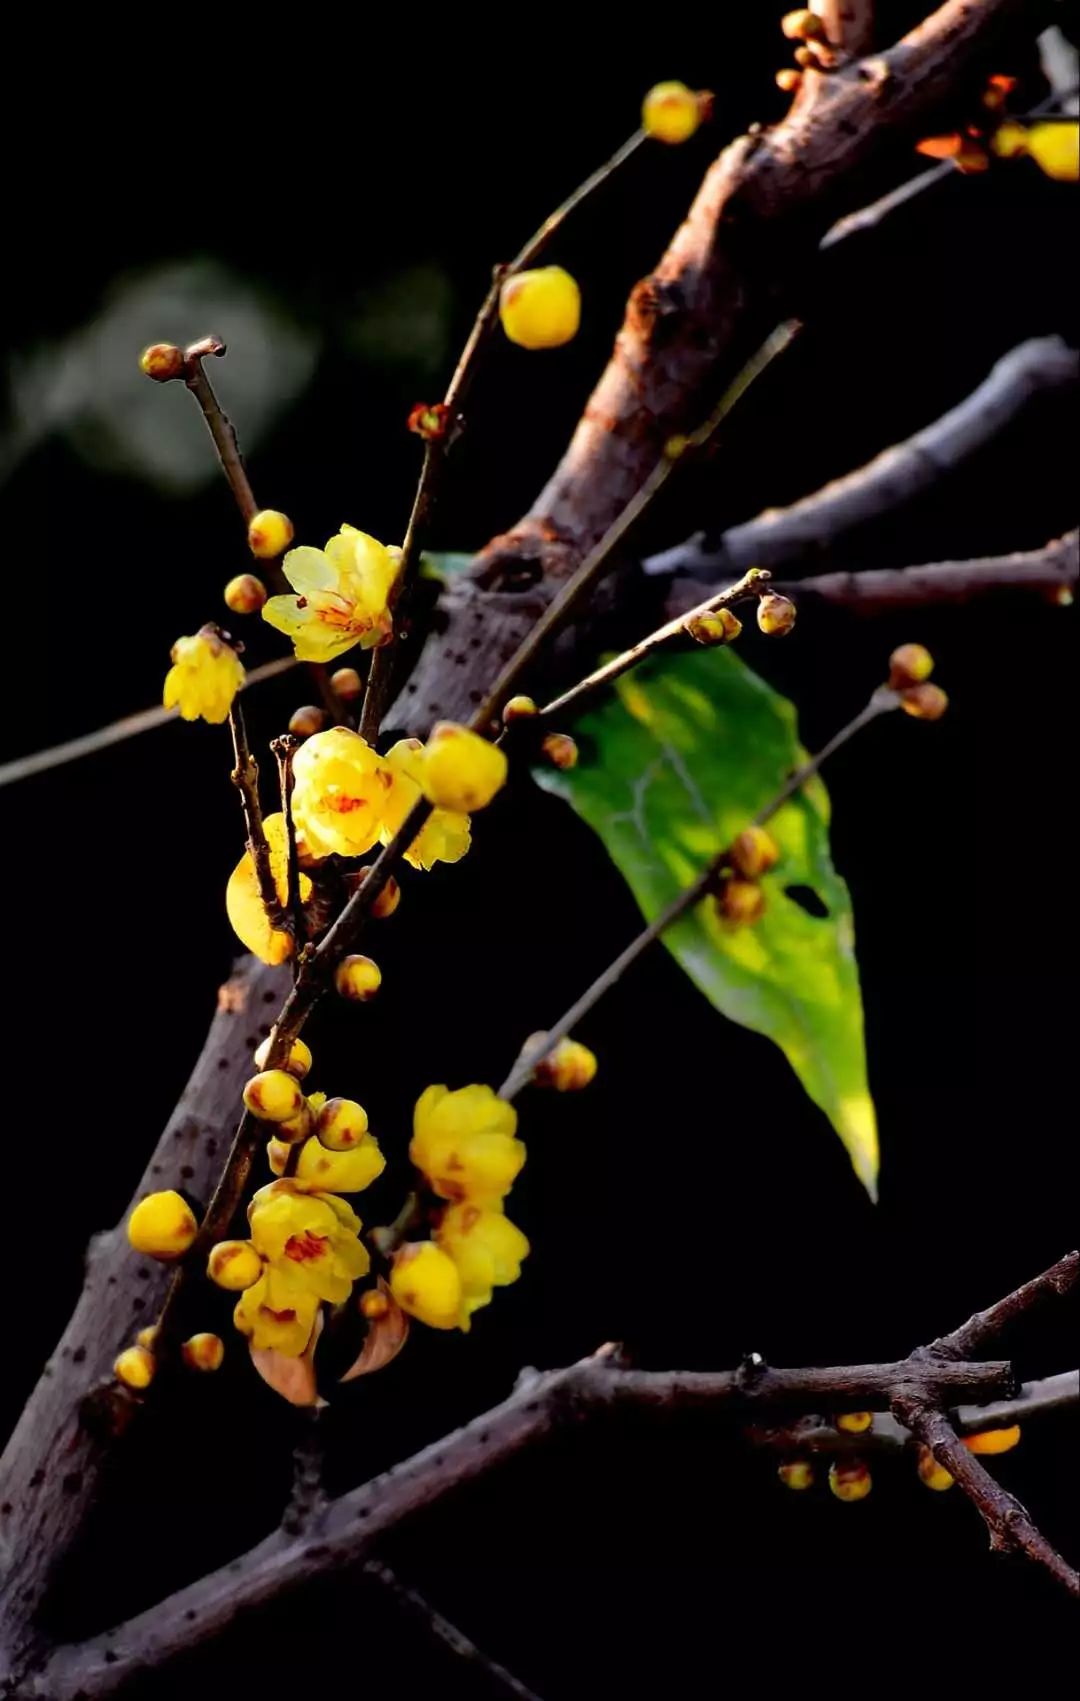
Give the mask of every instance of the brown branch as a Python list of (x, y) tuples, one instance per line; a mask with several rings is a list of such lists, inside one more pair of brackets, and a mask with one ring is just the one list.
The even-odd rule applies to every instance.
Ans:
[(292, 734), (283, 734), (271, 741), (271, 749), (277, 762), (281, 804), (286, 838), (286, 891), (285, 910), (298, 950), (304, 942), (306, 931), (304, 912), (300, 894), (300, 875), (295, 825), (292, 816), (293, 762), (300, 740)]
[(935, 487), (940, 479), (969, 460), (1018, 419), (1037, 395), (1075, 384), (1080, 373), (1080, 356), (1057, 336), (1026, 340), (997, 361), (984, 381), (958, 405), (903, 442), (883, 451), (869, 462), (788, 507), (769, 510), (726, 531), (715, 549), (704, 549), (701, 536), (651, 557), (645, 564), (647, 573), (686, 572), (708, 580), (739, 576), (751, 563), (772, 569), (789, 568), (819, 558), (856, 527), (877, 519)]
[(520, 1701), (540, 1701), (539, 1697), (503, 1666), (479, 1649), (460, 1629), (435, 1609), (424, 1596), (402, 1582), (390, 1568), (378, 1559), (370, 1559), (362, 1567), (364, 1577), (377, 1585), (411, 1626), (416, 1628), (464, 1663), (487, 1687), (505, 1695), (515, 1696)]
[(1019, 1320), (1023, 1319), (1029, 1310), (1048, 1299), (1062, 1297), (1072, 1289), (1080, 1279), (1080, 1250), (1068, 1253), (1050, 1268), (1020, 1287), (986, 1310), (976, 1313), (958, 1328), (928, 1344), (926, 1352), (935, 1356), (961, 1360), (981, 1350)]
[(234, 427), (223, 410), (202, 364), (206, 356), (223, 357), (226, 352), (225, 343), (211, 335), (185, 350), (184, 382), (197, 401), (211, 436), (225, 476), (245, 524), (249, 522), (259, 510), (243, 461)]
[(266, 839), (258, 793), (258, 767), (249, 745), (243, 711), (237, 698), (229, 710), (229, 724), (234, 750), (234, 767), (231, 774), (232, 782), (239, 792), (244, 819), (246, 846), (251, 859), (263, 908), (270, 926), (277, 930), (289, 925), (288, 912), (282, 907), (271, 866), (269, 845)]
[[(801, 600), (812, 598), (836, 606), (850, 607), (858, 615), (875, 615), (913, 607), (961, 605), (981, 596), (1018, 591), (1066, 601), (1075, 594), (1080, 574), (1080, 533), (1073, 531), (1039, 549), (997, 556), (900, 568), (828, 573), (797, 581), (776, 583), (770, 588)], [(697, 600), (705, 587), (697, 580), (675, 578), (665, 604), (674, 624), (690, 617), (700, 605)]]

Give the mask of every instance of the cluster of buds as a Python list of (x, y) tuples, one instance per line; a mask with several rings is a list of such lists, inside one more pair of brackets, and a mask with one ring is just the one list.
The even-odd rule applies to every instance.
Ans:
[(780, 849), (770, 833), (760, 825), (750, 825), (736, 836), (718, 873), (718, 882), (714, 897), (716, 915), (723, 925), (732, 928), (755, 924), (766, 910), (766, 896), (761, 884), (762, 877), (772, 871), (780, 860)]
[[(177, 1262), (185, 1256), (197, 1240), (198, 1224), (191, 1205), (175, 1190), (162, 1190), (143, 1197), (132, 1210), (127, 1225), (128, 1242), (136, 1252), (164, 1263)], [(122, 1350), (114, 1361), (113, 1370), (117, 1380), (133, 1391), (141, 1392), (148, 1388), (156, 1372), (158, 1328), (155, 1324), (140, 1331), (135, 1343)], [(181, 1360), (188, 1368), (199, 1371), (212, 1371), (220, 1368), (224, 1358), (224, 1344), (216, 1334), (204, 1332), (192, 1336), (181, 1345)]]
[(939, 687), (929, 681), (934, 665), (933, 657), (921, 644), (903, 644), (890, 655), (889, 688), (897, 693), (901, 708), (913, 718), (931, 721), (941, 719), (948, 706), (947, 694)]
[(793, 94), (800, 88), (803, 71), (811, 69), (824, 72), (834, 69), (838, 63), (838, 56), (829, 42), (823, 19), (809, 8), (797, 8), (782, 16), (780, 27), (785, 38), (794, 45), (795, 67), (783, 67), (776, 73), (775, 80), (780, 90)]
[[(830, 1466), (828, 1476), (829, 1489), (837, 1499), (847, 1502), (863, 1500), (872, 1490), (872, 1476), (863, 1458), (851, 1454), (835, 1459)], [(1020, 1425), (1012, 1425), (963, 1436), (964, 1447), (977, 1456), (996, 1456), (1017, 1446), (1021, 1436)], [(944, 1492), (953, 1486), (955, 1478), (937, 1459), (929, 1447), (919, 1443), (916, 1452), (916, 1468), (919, 1481), (934, 1492)], [(810, 1489), (816, 1480), (813, 1462), (806, 1458), (791, 1458), (781, 1463), (776, 1474), (785, 1487), (798, 1492)], [(852, 1412), (835, 1418), (835, 1428), (846, 1434), (867, 1434), (873, 1427), (873, 1414), (869, 1412)]]

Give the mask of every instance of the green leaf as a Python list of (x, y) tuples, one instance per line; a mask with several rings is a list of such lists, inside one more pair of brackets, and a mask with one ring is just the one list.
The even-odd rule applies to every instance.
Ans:
[[(574, 770), (538, 772), (544, 788), (565, 798), (600, 837), (651, 921), (774, 794), (805, 755), (797, 739), (795, 708), (727, 649), (711, 649), (642, 665), (618, 681), (613, 694), (576, 726), (582, 757)], [(820, 777), (813, 778), (768, 824), (782, 852), (779, 866), (763, 880), (768, 906), (760, 923), (739, 929), (725, 927), (707, 901), (665, 933), (664, 942), (695, 983), (725, 1016), (776, 1041), (811, 1097), (831, 1119), (867, 1192), (876, 1197), (878, 1150), (876, 1119), (867, 1081), (862, 1010), (849, 892), (831, 863), (828, 844), (829, 799)], [(827, 908), (827, 917), (808, 913), (787, 891), (807, 887)]]

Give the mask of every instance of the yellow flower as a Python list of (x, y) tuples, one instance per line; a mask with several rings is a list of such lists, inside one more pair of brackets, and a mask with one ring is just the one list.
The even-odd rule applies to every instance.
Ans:
[[(384, 758), (391, 777), (391, 783), (385, 804), (380, 837), (384, 845), (390, 842), (421, 795), (424, 747), (418, 739), (404, 739), (392, 746)], [(460, 812), (436, 807), (405, 854), (405, 859), (415, 868), (428, 871), (439, 861), (456, 864), (470, 849), (470, 816)]]
[(361, 1222), (346, 1202), (332, 1194), (307, 1189), (312, 1185), (289, 1180), (278, 1180), (257, 1191), (248, 1210), (252, 1245), (275, 1270), (286, 1272), (290, 1281), (322, 1300), (340, 1303), (349, 1297), (353, 1281), (369, 1270), (369, 1255), (358, 1239)]
[(425, 796), (435, 805), (452, 811), (473, 812), (488, 805), (505, 782), (508, 765), (504, 751), (465, 727), (453, 722), (440, 722), (434, 728), (425, 751), (419, 777)]
[(991, 140), (991, 147), (1000, 157), (1009, 158), (1027, 154), (1046, 175), (1057, 181), (1076, 181), (1080, 175), (1080, 125), (1075, 121), (1043, 121), (1028, 126), (1009, 120), (1000, 126)]
[(390, 1280), (391, 1293), (401, 1309), (434, 1328), (449, 1329), (459, 1326), (463, 1296), (460, 1276), (452, 1259), (431, 1241), (405, 1244), (396, 1254)]
[(262, 618), (290, 638), (299, 661), (328, 662), (359, 643), (365, 649), (387, 640), (393, 629), (387, 600), (398, 570), (398, 556), (369, 535), (344, 525), (339, 534), (329, 540), (324, 551), (305, 545), (289, 551), (282, 564), (284, 574), (298, 595), (273, 596), (262, 609)]
[(436, 1244), (454, 1261), (461, 1282), (462, 1300), (459, 1328), (469, 1330), (471, 1313), (491, 1302), (494, 1287), (508, 1285), (520, 1277), (522, 1260), (530, 1251), (526, 1237), (501, 1211), (465, 1203), (450, 1206), (444, 1214), (435, 1235)]
[(242, 1294), (232, 1315), (236, 1329), (250, 1338), (252, 1347), (257, 1350), (274, 1349), (289, 1357), (300, 1357), (308, 1345), (319, 1308), (319, 1297), (297, 1279), (292, 1265), (280, 1266), (273, 1265), (266, 1268), (262, 1277)]
[(333, 1193), (354, 1193), (366, 1189), (385, 1170), (386, 1160), (375, 1138), (366, 1133), (358, 1142), (347, 1149), (330, 1150), (316, 1137), (307, 1140), (301, 1149), (296, 1172), (297, 1179), (315, 1188)]
[(191, 721), (201, 717), (209, 723), (220, 724), (227, 719), (233, 700), (244, 681), (245, 674), (236, 652), (211, 625), (194, 635), (179, 638), (170, 650), (173, 665), (166, 676), (162, 701), (166, 708), (177, 707), (183, 720)]
[(498, 1097), (488, 1085), (470, 1085), (452, 1093), (443, 1084), (428, 1087), (417, 1102), (414, 1114), (414, 1133), (410, 1148), (411, 1161), (427, 1178), (434, 1191), (445, 1199), (494, 1206), (507, 1195), (525, 1160), (525, 1146), (514, 1137), (518, 1116), (512, 1105)]
[(295, 754), (292, 811), (297, 833), (307, 855), (319, 858), (334, 854), (350, 857), (362, 855), (378, 841), (392, 780), (386, 764), (361, 736), (347, 728), (335, 727), (310, 737)]
[[(226, 910), (230, 924), (243, 945), (265, 963), (276, 965), (287, 961), (293, 954), (295, 947), (292, 935), (284, 930), (271, 928), (263, 903), (254, 866), (249, 853), (245, 852), (230, 877), (226, 889)], [(287, 841), (284, 815), (278, 812), (265, 817), (263, 824), (269, 849), (270, 865), (280, 903), (285, 904), (287, 890)], [(313, 889), (310, 878), (301, 872), (299, 882), (300, 899), (306, 903)], [(289, 1068), (296, 1072), (290, 1055)]]

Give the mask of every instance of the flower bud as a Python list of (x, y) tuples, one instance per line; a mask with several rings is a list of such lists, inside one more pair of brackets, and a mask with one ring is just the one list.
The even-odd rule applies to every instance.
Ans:
[(444, 403), (429, 404), (420, 402), (412, 408), (407, 420), (407, 429), (419, 436), (426, 442), (439, 441), (446, 437), (450, 421), (450, 411)]
[(243, 1100), (247, 1109), (259, 1119), (281, 1124), (300, 1114), (304, 1106), (304, 1096), (295, 1077), (283, 1069), (271, 1069), (257, 1074), (248, 1081), (243, 1090)]
[(291, 1148), (287, 1142), (276, 1138), (272, 1138), (267, 1142), (266, 1151), (268, 1165), (273, 1175), (280, 1178), (284, 1176), (287, 1168)]
[(456, 1263), (432, 1241), (406, 1244), (396, 1253), (390, 1278), (391, 1294), (401, 1309), (434, 1328), (449, 1329), (457, 1326), (462, 1307), (462, 1282)]
[(667, 144), (680, 144), (694, 134), (711, 109), (712, 95), (693, 91), (683, 83), (675, 81), (657, 83), (647, 92), (642, 104), (642, 126), (648, 135)]
[(729, 608), (721, 608), (689, 618), (685, 624), (685, 631), (699, 644), (712, 647), (733, 642), (742, 633), (742, 623)]
[(350, 1000), (364, 1002), (373, 998), (381, 985), (382, 977), (381, 971), (373, 960), (361, 954), (350, 954), (343, 958), (335, 971), (334, 980), (335, 988), (339, 995)]
[(530, 351), (558, 347), (572, 340), (578, 330), (580, 321), (580, 292), (576, 280), (560, 266), (549, 266), (510, 275), (501, 286), (499, 310), (503, 330), (510, 341)]
[(139, 1201), (132, 1212), (127, 1225), (128, 1240), (133, 1249), (162, 1261), (171, 1261), (183, 1256), (195, 1239), (198, 1227), (194, 1213), (180, 1194), (171, 1189), (150, 1194)]
[(326, 713), (321, 707), (310, 705), (303, 705), (294, 711), (288, 723), (288, 732), (299, 738), (308, 738), (323, 730), (326, 724)]
[(797, 66), (804, 70), (817, 67), (819, 62), (813, 50), (805, 45), (801, 45), (795, 49), (794, 56)]
[(928, 650), (922, 645), (910, 643), (900, 646), (891, 653), (888, 686), (897, 691), (921, 684), (929, 678), (934, 668), (934, 661)]
[(315, 1121), (314, 1133), (321, 1144), (328, 1149), (335, 1151), (348, 1150), (360, 1142), (368, 1132), (369, 1120), (365, 1109), (357, 1102), (348, 1098), (336, 1097), (327, 1100), (319, 1111)]
[(163, 382), (184, 377), (186, 368), (184, 353), (174, 345), (166, 343), (159, 343), (148, 346), (141, 354), (139, 364), (143, 374), (159, 382)]
[(359, 698), (363, 689), (363, 682), (358, 671), (352, 667), (345, 667), (335, 670), (330, 679), (330, 685), (340, 700), (348, 702)]
[(224, 601), (233, 614), (244, 615), (255, 613), (261, 609), (267, 600), (267, 590), (262, 580), (252, 573), (243, 573), (232, 578), (227, 584), (224, 591)]
[(508, 726), (515, 721), (535, 716), (538, 712), (538, 707), (534, 699), (526, 695), (515, 695), (509, 699), (503, 709), (502, 715), (503, 723)]
[(918, 1451), (917, 1473), (920, 1481), (927, 1487), (936, 1492), (944, 1492), (953, 1486), (955, 1480), (949, 1471), (937, 1461), (931, 1449), (921, 1444)]
[(370, 1321), (376, 1321), (384, 1317), (389, 1313), (391, 1303), (386, 1294), (379, 1289), (373, 1288), (365, 1291), (362, 1295), (359, 1302), (361, 1313)]
[(136, 1337), (137, 1344), (150, 1352), (153, 1352), (160, 1330), (158, 1324), (153, 1324), (139, 1330)]
[(963, 1437), (965, 1447), (976, 1456), (993, 1456), (1007, 1452), (1016, 1446), (1021, 1438), (1021, 1427), (1015, 1424), (1011, 1426), (970, 1434)]
[(783, 67), (775, 73), (774, 81), (781, 91), (792, 94), (796, 93), (802, 84), (802, 76), (799, 70), (793, 67)]
[(139, 1391), (146, 1389), (152, 1381), (156, 1367), (153, 1355), (146, 1348), (136, 1345), (123, 1350), (114, 1361), (113, 1370), (115, 1377), (129, 1388)]
[(309, 1138), (313, 1130), (315, 1117), (312, 1108), (305, 1099), (297, 1115), (276, 1123), (276, 1138), (290, 1145), (294, 1145)]
[(732, 926), (752, 925), (761, 919), (766, 907), (765, 896), (760, 886), (752, 881), (736, 878), (729, 878), (722, 885), (716, 899), (717, 910), (722, 921)]
[[(559, 1041), (552, 1052), (540, 1060), (533, 1072), (533, 1080), (538, 1085), (561, 1092), (581, 1090), (589, 1084), (596, 1075), (598, 1064), (596, 1056), (581, 1043), (567, 1037)], [(523, 1049), (526, 1057), (530, 1049), (537, 1048), (547, 1037), (542, 1031), (531, 1036)]]
[(419, 776), (425, 796), (438, 807), (468, 815), (488, 805), (505, 782), (508, 764), (503, 751), (467, 728), (452, 722), (440, 722), (435, 727), (424, 750)]
[(224, 1359), (225, 1353), (224, 1343), (219, 1336), (210, 1332), (202, 1332), (194, 1335), (184, 1342), (181, 1349), (184, 1363), (188, 1368), (201, 1372), (212, 1372), (219, 1369)]
[(853, 1434), (861, 1434), (871, 1429), (873, 1421), (873, 1413), (868, 1411), (842, 1413), (835, 1418), (835, 1425), (838, 1431)]
[(790, 40), (803, 41), (823, 39), (825, 34), (824, 26), (820, 17), (808, 8), (799, 8), (789, 12), (781, 20), (781, 28), (785, 37)]
[(833, 1461), (829, 1471), (829, 1487), (835, 1497), (844, 1502), (853, 1502), (862, 1500), (871, 1492), (872, 1480), (868, 1467), (860, 1460), (853, 1458)]
[(737, 834), (730, 848), (730, 860), (737, 873), (748, 880), (755, 880), (776, 866), (780, 859), (780, 851), (775, 841), (764, 827), (752, 825)]
[(900, 706), (908, 714), (915, 718), (931, 721), (936, 721), (944, 715), (948, 706), (947, 694), (939, 687), (929, 682), (908, 687), (900, 692)]
[(569, 771), (576, 766), (578, 759), (578, 748), (574, 739), (568, 735), (554, 732), (546, 735), (543, 739), (540, 747), (542, 755), (549, 764), (562, 771)]
[[(298, 1080), (303, 1080), (311, 1069), (313, 1060), (311, 1050), (302, 1039), (296, 1038), (292, 1042), (287, 1060), (281, 1067)], [(274, 1037), (271, 1033), (260, 1045), (254, 1054), (254, 1062), (261, 1071), (265, 1069), (270, 1053)]]
[(781, 636), (790, 632), (796, 621), (796, 608), (794, 603), (787, 597), (775, 592), (769, 592), (760, 598), (757, 611), (757, 621), (760, 631), (768, 636)]
[(292, 541), (294, 533), (292, 522), (284, 513), (276, 510), (262, 510), (254, 515), (248, 524), (248, 541), (251, 552), (259, 559), (273, 559), (282, 554)]
[(785, 1487), (798, 1492), (807, 1490), (813, 1486), (815, 1478), (813, 1466), (809, 1460), (795, 1460), (781, 1463), (777, 1471), (778, 1478)]
[(261, 1276), (263, 1267), (261, 1257), (250, 1241), (234, 1239), (220, 1241), (210, 1251), (207, 1266), (207, 1274), (210, 1280), (227, 1291), (241, 1292), (252, 1286)]
[[(395, 912), (401, 902), (401, 888), (395, 877), (390, 875), (371, 905), (369, 913), (374, 919), (386, 919)], [(367, 865), (356, 870), (347, 880), (353, 882), (353, 889), (358, 889), (366, 881), (373, 865)]]

